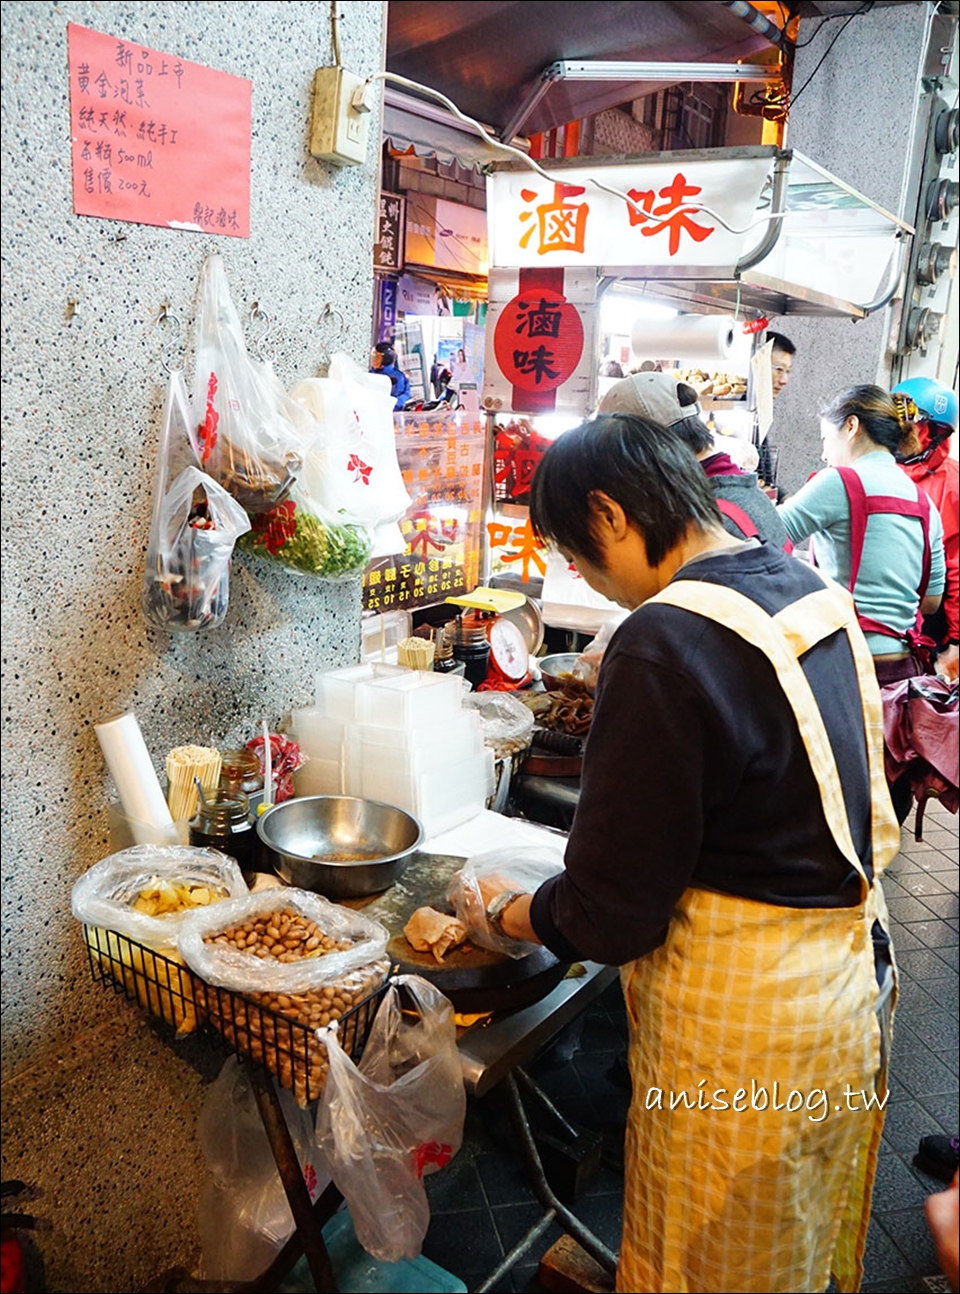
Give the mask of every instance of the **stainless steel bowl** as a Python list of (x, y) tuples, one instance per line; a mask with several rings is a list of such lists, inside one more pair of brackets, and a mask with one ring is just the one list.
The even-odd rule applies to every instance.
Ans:
[[(277, 874), (287, 883), (332, 898), (354, 897), (379, 892), (393, 884), (424, 837), (421, 824), (406, 811), (375, 801), (343, 796), (314, 796), (288, 800), (271, 808), (257, 821), (257, 831)], [(330, 855), (353, 855), (357, 857), (338, 859)]]
[(537, 661), (541, 672), (545, 688), (549, 691), (555, 691), (562, 690), (565, 680), (562, 676), (569, 675), (579, 657), (579, 653), (561, 653), (545, 656)]

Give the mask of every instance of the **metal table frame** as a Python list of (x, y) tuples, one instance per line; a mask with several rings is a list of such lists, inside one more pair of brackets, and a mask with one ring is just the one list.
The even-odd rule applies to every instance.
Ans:
[[(477, 1289), (488, 1291), (527, 1253), (554, 1221), (558, 1221), (604, 1269), (615, 1272), (617, 1258), (556, 1196), (547, 1182), (521, 1094), (521, 1086), (541, 1104), (550, 1102), (522, 1069), (617, 978), (617, 969), (586, 962), (582, 976), (566, 978), (538, 1003), (512, 1011), (501, 1012), (462, 1030), (458, 1042), (468, 1096), (481, 1097), (497, 1088), (505, 1099), (521, 1159), (533, 1194), (544, 1210), (544, 1214)], [(315, 1203), (311, 1203), (294, 1146), (277, 1095), (274, 1079), (259, 1066), (251, 1063), (250, 1074), (258, 1107), (295, 1222), (295, 1231), (266, 1271), (252, 1282), (200, 1281), (181, 1271), (169, 1272), (147, 1288), (177, 1294), (196, 1291), (248, 1294), (273, 1291), (303, 1254), (306, 1258), (319, 1294), (336, 1294), (337, 1284), (321, 1231), (343, 1198), (332, 1183)], [(564, 1117), (552, 1110), (562, 1126)]]

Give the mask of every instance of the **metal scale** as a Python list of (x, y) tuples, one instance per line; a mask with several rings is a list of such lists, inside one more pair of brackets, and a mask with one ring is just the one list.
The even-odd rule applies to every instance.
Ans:
[(485, 675), (473, 685), (488, 690), (513, 691), (525, 686), (533, 679), (531, 660), (543, 643), (543, 623), (538, 608), (518, 591), (480, 586), (471, 593), (446, 599), (447, 603), (460, 608), (457, 620), (461, 640), (485, 641), (490, 649)]

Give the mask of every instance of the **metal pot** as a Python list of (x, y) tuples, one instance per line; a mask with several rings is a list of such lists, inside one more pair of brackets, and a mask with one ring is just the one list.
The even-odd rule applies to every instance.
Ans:
[(422, 825), (406, 811), (375, 801), (343, 796), (315, 796), (291, 799), (271, 808), (258, 820), (257, 830), (277, 874), (287, 883), (335, 899), (361, 896), (382, 891), (394, 883), (423, 839)]
[(537, 661), (543, 680), (545, 688), (549, 691), (559, 691), (563, 689), (565, 680), (564, 675), (569, 675), (579, 657), (579, 653), (561, 653), (545, 656)]

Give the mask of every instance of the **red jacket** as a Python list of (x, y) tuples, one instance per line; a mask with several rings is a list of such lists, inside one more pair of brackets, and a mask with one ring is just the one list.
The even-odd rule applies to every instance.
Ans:
[(926, 494), (939, 513), (942, 521), (946, 569), (946, 582), (943, 605), (947, 624), (947, 639), (957, 641), (960, 636), (960, 613), (957, 608), (960, 597), (960, 467), (957, 460), (949, 456), (948, 442), (940, 445), (926, 462), (907, 465), (903, 469)]

